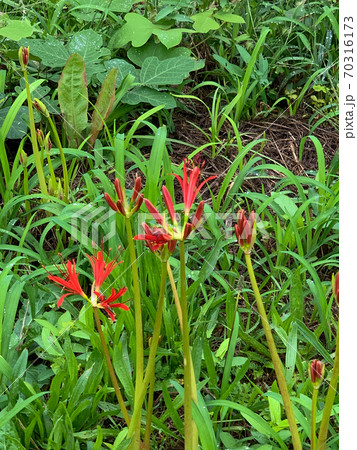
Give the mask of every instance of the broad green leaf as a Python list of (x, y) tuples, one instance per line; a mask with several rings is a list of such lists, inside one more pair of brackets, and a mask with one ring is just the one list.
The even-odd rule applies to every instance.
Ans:
[(165, 92), (161, 92), (149, 87), (141, 86), (143, 87), (137, 87), (132, 90), (125, 95), (122, 100), (123, 102), (131, 105), (135, 105), (141, 103), (148, 103), (153, 106), (157, 106), (164, 105), (166, 109), (170, 109), (176, 107), (176, 101), (170, 94)]
[(70, 54), (77, 54), (81, 55), (85, 63), (88, 82), (90, 82), (93, 74), (97, 74), (104, 71), (104, 66), (100, 62), (101, 58), (110, 55), (110, 51), (106, 48), (102, 48), (103, 42), (102, 36), (90, 29), (88, 29), (75, 34), (74, 34), (67, 47)]
[(176, 85), (181, 83), (189, 74), (189, 72), (200, 69), (204, 66), (204, 60), (196, 61), (192, 58), (180, 57), (171, 58), (167, 60), (160, 61), (157, 57), (152, 57), (148, 58), (144, 61), (140, 75), (140, 82), (147, 85)]
[(191, 55), (191, 51), (185, 47), (179, 47), (172, 49), (168, 50), (165, 46), (159, 43), (156, 43), (151, 40), (143, 46), (139, 48), (132, 47), (128, 50), (127, 55), (130, 60), (135, 64), (141, 68), (146, 59), (155, 55), (159, 60), (163, 60), (181, 56), (189, 57)]
[(220, 24), (213, 19), (213, 10), (208, 10), (201, 13), (196, 14), (192, 16), (191, 17), (194, 23), (193, 24), (193, 28), (198, 32), (202, 33), (206, 33), (212, 30), (217, 30), (220, 26)]
[(103, 122), (107, 119), (113, 106), (115, 95), (116, 81), (116, 77), (118, 73), (118, 69), (112, 68), (109, 73), (105, 79), (97, 100), (92, 117), (91, 125), (90, 129), (91, 137), (89, 142), (93, 146), (101, 129), (103, 128), (104, 124)]
[(152, 34), (153, 30), (158, 27), (153, 24), (150, 20), (139, 14), (133, 13), (129, 13), (125, 15), (125, 19), (126, 23), (123, 25), (118, 34), (118, 40), (115, 47), (121, 47), (125, 45), (130, 41), (134, 47), (140, 47), (144, 45), (148, 40)]
[(217, 18), (222, 21), (233, 23), (241, 24), (245, 23), (245, 21), (241, 16), (234, 14), (226, 12), (218, 12), (213, 14), (214, 17)]
[(5, 26), (0, 28), (0, 35), (6, 38), (11, 40), (18, 41), (23, 38), (29, 37), (33, 34), (34, 28), (28, 20), (20, 21), (22, 20), (7, 20), (7, 24)]
[[(113, 60), (105, 61), (104, 65), (108, 72), (114, 68), (118, 70), (116, 81), (117, 88), (123, 81), (125, 77), (129, 74), (134, 75), (132, 76), (137, 77), (138, 70), (133, 65), (122, 59), (111, 59)], [(96, 76), (100, 82), (103, 83), (107, 75), (106, 73), (101, 73)]]
[(67, 60), (70, 55), (69, 51), (65, 48), (64, 43), (57, 39), (52, 36), (48, 36), (46, 40), (38, 39), (27, 39), (20, 42), (21, 45), (26, 46), (30, 46), (30, 54), (33, 54), (41, 59), (43, 65), (53, 68), (60, 67), (64, 67)]
[(87, 88), (85, 70), (85, 64), (82, 57), (77, 54), (73, 54), (68, 60), (65, 66), (60, 79), (58, 89), (58, 97), (61, 109), (64, 119), (64, 124), (69, 143), (69, 147), (73, 147), (78, 148), (83, 139), (81, 133), (87, 126), (88, 93)]
[(168, 49), (169, 49), (178, 45), (179, 45), (182, 39), (182, 35), (183, 29), (175, 29), (165, 30), (155, 29), (157, 30), (153, 30), (153, 34), (155, 34), (163, 45)]

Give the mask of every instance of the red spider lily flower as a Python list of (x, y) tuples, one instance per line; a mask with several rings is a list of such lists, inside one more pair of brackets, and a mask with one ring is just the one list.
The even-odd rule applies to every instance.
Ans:
[(148, 210), (153, 217), (156, 221), (158, 223), (161, 225), (164, 225), (165, 221), (164, 217), (163, 217), (153, 204), (147, 199), (144, 199), (145, 204)]
[(174, 175), (179, 182), (181, 186), (183, 192), (184, 206), (184, 213), (187, 217), (191, 209), (192, 205), (196, 198), (201, 188), (209, 181), (217, 177), (216, 176), (212, 176), (203, 181), (199, 184), (199, 178), (201, 175), (201, 171), (199, 167), (195, 166), (190, 172), (188, 177), (188, 170), (187, 163), (188, 162), (184, 161), (183, 172), (183, 178), (175, 174)]
[(83, 298), (87, 298), (80, 285), (78, 279), (78, 275), (75, 271), (75, 260), (71, 261), (67, 261), (66, 265), (63, 261), (63, 269), (58, 268), (64, 278), (57, 276), (51, 274), (48, 276), (49, 280), (62, 286), (62, 287), (68, 292), (61, 296), (57, 303), (57, 307), (60, 307), (62, 305), (64, 298), (70, 295), (79, 295), (83, 297)]
[(162, 189), (163, 197), (170, 216), (173, 223), (174, 224), (176, 225), (177, 223), (174, 207), (173, 201), (171, 196), (166, 186), (163, 186)]
[(22, 70), (26, 70), (28, 64), (29, 58), (29, 47), (24, 47), (26, 48), (20, 47), (18, 53), (19, 60)]
[(112, 310), (112, 308), (120, 308), (127, 311), (130, 310), (128, 306), (122, 303), (112, 303), (120, 297), (126, 292), (127, 288), (125, 287), (121, 289), (117, 292), (116, 293), (114, 288), (111, 294), (108, 298), (104, 298), (104, 296), (100, 293), (96, 291), (94, 291), (95, 296), (96, 295), (100, 302), (95, 305), (95, 307), (99, 308), (104, 309), (107, 314), (109, 315), (110, 319), (114, 322), (115, 318), (115, 314)]
[(127, 204), (126, 193), (123, 189), (121, 185), (120, 180), (116, 177), (114, 184), (118, 199), (116, 203), (112, 200), (109, 194), (105, 193), (104, 195), (105, 199), (110, 207), (115, 211), (119, 213), (128, 218), (137, 211), (140, 207), (144, 199), (143, 194), (140, 193), (142, 187), (141, 182), (141, 177), (137, 177), (135, 181), (133, 192), (130, 202), (130, 205)]
[(339, 304), (339, 271), (336, 275), (336, 277), (333, 273), (332, 278), (332, 291), (335, 298), (338, 304)]
[(311, 362), (309, 369), (309, 374), (311, 381), (314, 386), (314, 388), (318, 388), (322, 382), (324, 374), (325, 366), (322, 362), (315, 359)]
[(255, 215), (254, 211), (251, 212), (248, 221), (245, 216), (245, 212), (243, 209), (238, 212), (238, 222), (235, 226), (235, 232), (238, 242), (240, 246), (246, 254), (250, 253), (255, 241), (256, 237), (256, 224)]
[(93, 271), (94, 277), (94, 289), (99, 291), (102, 285), (105, 280), (116, 266), (123, 261), (118, 262), (114, 260), (108, 263), (103, 260), (103, 254), (100, 250), (97, 257), (86, 254), (91, 263)]
[(164, 229), (156, 227), (151, 228), (145, 223), (142, 224), (145, 234), (135, 236), (133, 239), (136, 240), (145, 240), (146, 243), (150, 250), (154, 253), (162, 249), (166, 244), (170, 254), (172, 254), (176, 246), (177, 241), (173, 238), (171, 234), (166, 233)]

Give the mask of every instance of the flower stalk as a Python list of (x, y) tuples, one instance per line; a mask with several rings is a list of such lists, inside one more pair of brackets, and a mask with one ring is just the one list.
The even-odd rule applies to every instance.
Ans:
[(98, 309), (97, 307), (93, 307), (94, 316), (96, 324), (97, 330), (99, 334), (101, 342), (109, 373), (114, 389), (117, 399), (123, 414), (125, 420), (128, 426), (130, 425), (130, 418), (124, 401), (121, 392), (118, 382), (111, 360), (105, 338), (103, 333), (100, 319)]
[(323, 380), (324, 370), (325, 366), (321, 361), (313, 360), (310, 366), (309, 370), (309, 374), (313, 387), (312, 401), (311, 420), (311, 450), (316, 450), (316, 420), (317, 406), (318, 394), (319, 388)]
[(321, 423), (318, 438), (317, 448), (320, 450), (326, 450), (326, 445), (328, 430), (329, 422), (334, 401), (337, 390), (338, 381), (339, 375), (339, 325), (337, 329), (336, 340), (336, 346), (334, 362), (331, 379), (325, 400), (325, 404)]
[(46, 182), (43, 170), (42, 162), (37, 142), (37, 137), (34, 118), (33, 108), (28, 77), (27, 70), (27, 66), (29, 59), (29, 48), (24, 48), (20, 47), (19, 52), (19, 58), (21, 67), (24, 75), (26, 90), (28, 107), (29, 121), (32, 145), (35, 163), (37, 173), (39, 181), (41, 193), (45, 195), (48, 195), (47, 189)]
[(292, 442), (294, 450), (301, 450), (302, 448), (301, 442), (291, 401), (287, 385), (283, 371), (282, 364), (277, 351), (264, 306), (256, 280), (251, 260), (250, 253), (245, 253), (245, 258), (249, 275), (261, 320), (267, 341), (269, 350), (272, 360), (280, 392), (282, 397), (289, 426), (292, 438)]
[[(140, 423), (142, 408), (146, 393), (147, 388), (154, 375), (155, 361), (156, 353), (159, 341), (160, 335), (163, 308), (167, 274), (167, 267), (166, 260), (163, 260), (161, 267), (161, 278), (160, 291), (153, 334), (150, 347), (149, 357), (145, 372), (145, 376), (141, 386), (141, 388), (137, 395), (135, 395), (134, 405), (134, 409), (128, 433), (128, 438), (132, 438), (138, 426), (140, 430)], [(140, 441), (136, 440), (135, 436), (131, 444), (130, 449), (136, 450), (140, 450)]]
[(193, 371), (191, 367), (191, 357), (189, 339), (189, 332), (188, 313), (186, 291), (185, 259), (185, 250), (183, 239), (180, 243), (180, 285), (181, 289), (180, 296), (180, 303), (182, 314), (183, 356), (184, 354), (184, 406), (185, 418), (184, 422), (185, 444), (185, 450), (193, 450), (198, 448), (197, 441), (193, 436), (197, 436), (197, 431), (196, 426), (193, 420), (192, 411), (192, 396), (195, 391), (197, 396), (197, 391), (193, 374)]

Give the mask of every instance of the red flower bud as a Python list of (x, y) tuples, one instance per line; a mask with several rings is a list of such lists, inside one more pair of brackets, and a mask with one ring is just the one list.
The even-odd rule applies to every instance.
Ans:
[(238, 242), (241, 247), (245, 253), (249, 254), (254, 244), (256, 236), (256, 225), (255, 214), (253, 210), (250, 215), (248, 221), (245, 215), (245, 211), (243, 209), (238, 212), (238, 224), (235, 225), (235, 231)]
[(315, 359), (311, 362), (310, 367), (309, 374), (312, 384), (313, 382), (314, 387), (319, 387), (323, 379), (324, 371), (325, 367), (323, 363), (322, 362)]

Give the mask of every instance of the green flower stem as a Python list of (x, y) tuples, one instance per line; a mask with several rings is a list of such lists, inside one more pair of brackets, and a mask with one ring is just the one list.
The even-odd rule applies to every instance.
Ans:
[[(167, 261), (167, 265), (168, 273), (174, 297), (175, 304), (177, 311), (181, 332), (183, 332), (182, 310), (181, 309), (180, 301), (177, 290), (176, 286), (171, 267)], [(193, 389), (192, 392), (192, 398), (197, 405), (198, 402), (197, 389)], [(191, 351), (190, 354), (191, 374), (192, 380), (195, 380)]]
[[(182, 311), (178, 294), (175, 282), (171, 268), (169, 262), (167, 262), (167, 268), (172, 290), (174, 297), (175, 304), (177, 311), (181, 331), (183, 334), (183, 328)], [(189, 357), (190, 361), (191, 375), (191, 379), (193, 380), (192, 384), (194, 387), (191, 393), (193, 401), (198, 405), (198, 399), (196, 386), (194, 370), (193, 365), (191, 351)], [(192, 431), (192, 438), (193, 446), (195, 449), (198, 445), (198, 431), (196, 425)]]
[(324, 409), (318, 437), (318, 443), (317, 448), (320, 450), (325, 450), (330, 416), (334, 402), (335, 395), (336, 393), (339, 375), (339, 325), (337, 329), (336, 342), (336, 348), (334, 362), (330, 384), (328, 390), (326, 397)]
[(146, 424), (144, 442), (144, 449), (146, 450), (150, 450), (150, 443), (151, 425), (152, 419), (153, 403), (154, 391), (155, 379), (155, 375), (153, 371), (150, 382), (150, 384), (148, 401), (146, 417)]
[(109, 352), (105, 339), (102, 329), (99, 314), (97, 307), (93, 307), (95, 321), (96, 325), (100, 338), (108, 369), (113, 386), (120, 406), (125, 420), (128, 426), (130, 425), (130, 419), (125, 403), (121, 394), (120, 388), (117, 379), (110, 357)]
[(313, 387), (312, 401), (311, 420), (311, 450), (316, 450), (316, 414), (317, 406), (318, 392), (318, 388)]
[(51, 117), (49, 115), (48, 119), (52, 132), (53, 138), (54, 136), (54, 141), (59, 150), (62, 167), (63, 172), (64, 194), (64, 200), (67, 204), (68, 201), (69, 191), (69, 183), (67, 165), (61, 142), (59, 138), (57, 130), (55, 125)]
[[(128, 439), (133, 436), (136, 429), (140, 423), (142, 407), (148, 386), (153, 377), (154, 372), (156, 352), (157, 350), (161, 327), (164, 298), (167, 274), (167, 266), (166, 261), (162, 262), (160, 291), (154, 328), (152, 339), (150, 347), (149, 357), (144, 379), (141, 386), (141, 390), (135, 396), (134, 409), (128, 433)], [(129, 449), (140, 449), (140, 442), (134, 439)]]
[(47, 151), (46, 154), (46, 155), (49, 168), (50, 175), (53, 187), (53, 189), (55, 189), (57, 185), (56, 178), (52, 163), (50, 155)]
[[(27, 196), (29, 195), (29, 191), (28, 176), (28, 172), (27, 167), (24, 167), (23, 184), (24, 195)], [(25, 208), (26, 212), (29, 212), (30, 210), (30, 204), (29, 200), (25, 200)]]
[(26, 68), (23, 72), (25, 81), (27, 97), (28, 108), (31, 137), (33, 151), (36, 169), (39, 181), (41, 193), (47, 195), (48, 193), (44, 174), (43, 169), (40, 153), (38, 148), (37, 137), (34, 118), (32, 101), (28, 79), (27, 71)]
[(249, 275), (261, 320), (264, 330), (269, 350), (275, 371), (280, 392), (282, 397), (289, 426), (292, 438), (292, 441), (294, 450), (301, 450), (302, 448), (301, 442), (291, 401), (282, 367), (282, 364), (277, 351), (264, 306), (256, 280), (250, 256), (250, 254), (245, 253), (245, 258)]
[(180, 243), (180, 267), (181, 287), (180, 298), (182, 314), (182, 326), (183, 344), (184, 366), (184, 412), (185, 416), (184, 421), (185, 445), (185, 450), (193, 450), (198, 448), (197, 443), (194, 439), (194, 435), (197, 434), (196, 426), (193, 420), (192, 411), (192, 392), (196, 390), (196, 386), (193, 386), (194, 382), (192, 378), (191, 361), (190, 355), (189, 334), (188, 311), (187, 307), (186, 288), (185, 261), (185, 252), (184, 243), (183, 239)]

